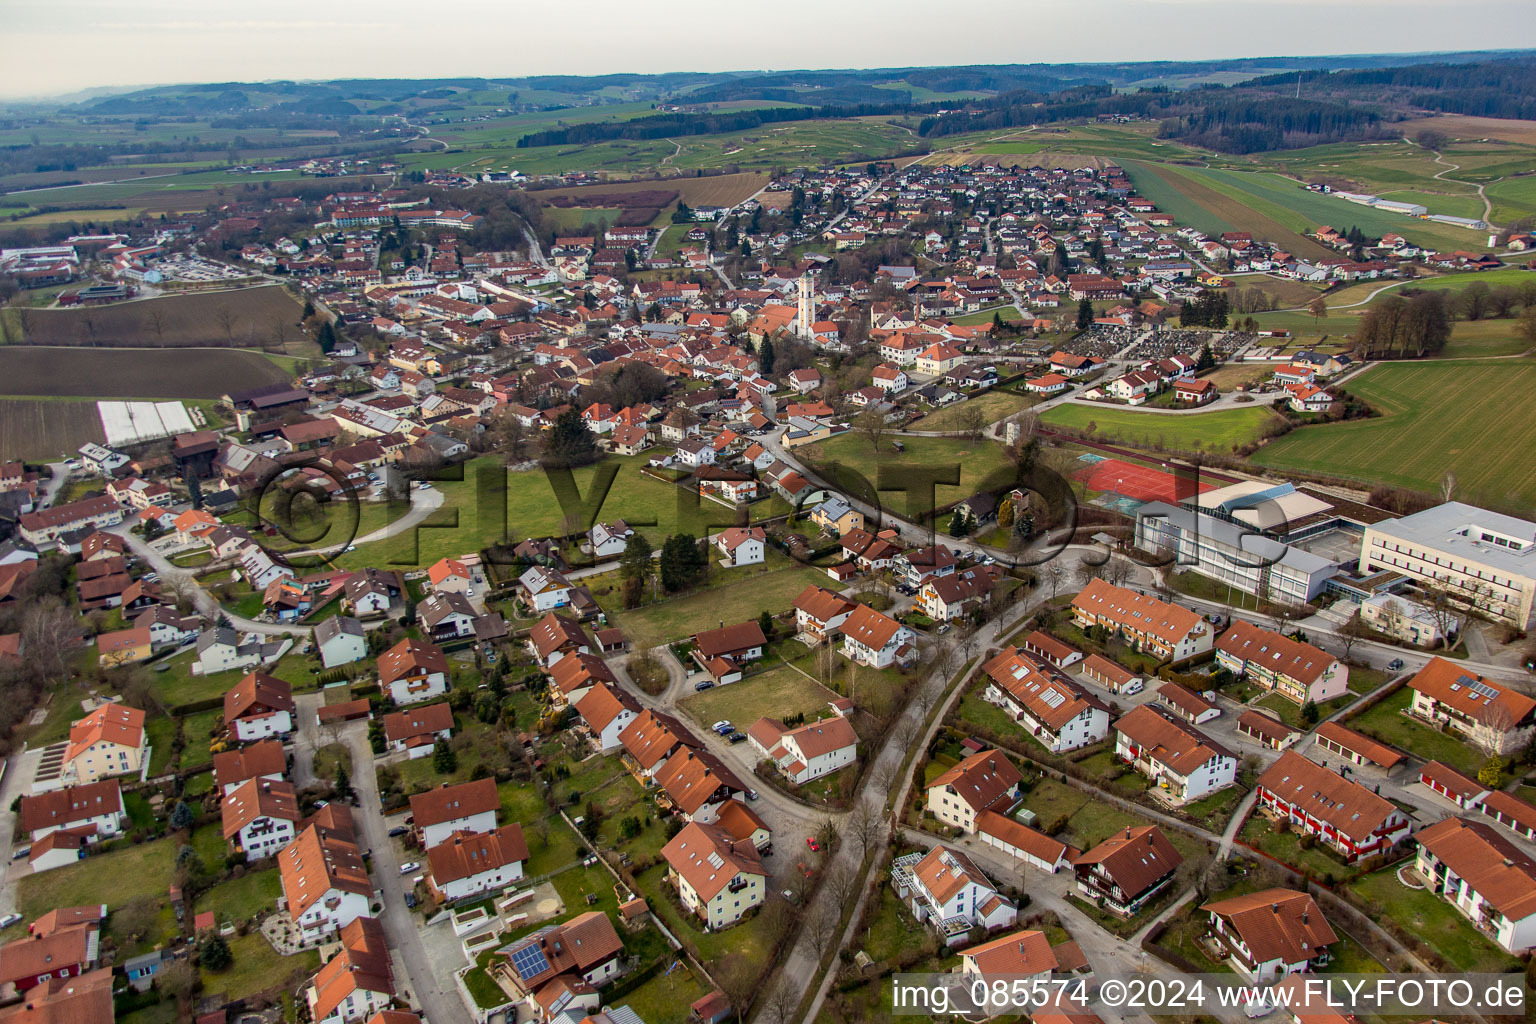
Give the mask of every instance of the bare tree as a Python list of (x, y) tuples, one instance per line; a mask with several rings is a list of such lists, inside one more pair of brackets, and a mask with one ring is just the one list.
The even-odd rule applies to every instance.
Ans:
[(75, 617), (57, 597), (48, 596), (31, 603), (24, 614), (21, 627), (22, 647), (27, 653), (27, 661), (44, 678), (60, 678), (67, 674), (75, 656), (82, 644), (78, 622)]
[(1103, 567), (1103, 578), (1112, 585), (1120, 586), (1127, 582), (1134, 573), (1134, 566), (1129, 559), (1119, 554), (1113, 554)]
[(1490, 701), (1482, 704), (1477, 717), (1472, 722), (1467, 732), (1468, 738), (1481, 750), (1490, 756), (1497, 756), (1521, 749), (1529, 743), (1535, 730), (1531, 727), (1516, 728), (1517, 717), (1505, 701)]
[(787, 976), (781, 976), (779, 984), (774, 987), (763, 1005), (763, 1010), (770, 1024), (790, 1024), (799, 1005), (800, 997), (793, 984)]
[[(881, 814), (867, 802), (861, 801), (845, 822), (844, 834), (858, 849), (861, 860), (884, 839), (887, 830)], [(877, 787), (876, 792), (883, 792), (885, 787)]]
[(280, 353), (286, 351), (286, 345), (289, 335), (289, 324), (281, 317), (276, 317), (270, 323), (270, 333), (276, 352)]
[(1068, 577), (1068, 570), (1058, 559), (1052, 559), (1041, 567), (1040, 572), (1050, 587), (1052, 601), (1056, 597), (1059, 590)]
[(980, 439), (986, 426), (986, 412), (979, 404), (969, 400), (957, 410), (955, 417), (959, 434), (969, 440), (976, 441)]
[(1095, 579), (1100, 578), (1104, 571), (1104, 565), (1096, 563), (1084, 556), (1079, 558), (1074, 571), (1074, 577), (1080, 585), (1085, 586)]
[(807, 923), (804, 932), (814, 958), (818, 961), (825, 955), (836, 933), (840, 920), (841, 907), (821, 900)]
[(872, 405), (867, 407), (856, 416), (851, 424), (853, 428), (870, 442), (874, 452), (879, 453), (881, 440), (889, 427), (886, 411)]
[(824, 815), (817, 819), (814, 835), (821, 846), (830, 853), (832, 848), (839, 836), (839, 831), (836, 821), (829, 816)]
[(837, 663), (837, 652), (836, 647), (831, 641), (824, 641), (817, 650), (816, 657), (816, 665), (817, 671), (823, 683), (830, 683), (832, 676), (836, 669)]
[(159, 302), (153, 300), (143, 304), (145, 308), (144, 313), (145, 320), (154, 334), (159, 346), (164, 347), (165, 317), (163, 309)]
[(1366, 629), (1358, 610), (1341, 626), (1337, 634), (1341, 650), (1342, 659), (1346, 664), (1350, 663), (1354, 647), (1367, 635)]
[(1447, 503), (1451, 501), (1457, 486), (1457, 479), (1454, 472), (1447, 472), (1442, 479), (1440, 487), (1442, 502)]
[(1309, 314), (1313, 315), (1315, 324), (1328, 316), (1328, 305), (1325, 297), (1319, 294), (1308, 303), (1307, 310)]
[(215, 311), (213, 316), (214, 320), (219, 326), (227, 342), (232, 343), (233, 328), (236, 320), (235, 314), (231, 307), (226, 304), (221, 304)]
[(743, 1021), (762, 979), (761, 965), (754, 962), (743, 954), (731, 954), (713, 972), (714, 979), (734, 1011), (738, 1024)]
[(30, 341), (31, 332), (36, 325), (36, 318), (31, 307), (23, 303), (19, 297), (12, 307), (15, 312), (16, 319), (21, 331), (21, 341)]
[(1419, 602), (1419, 607), (1433, 622), (1442, 647), (1449, 649), (1452, 645), (1452, 637), (1459, 634), (1462, 620), (1460, 608), (1464, 600), (1452, 596), (1447, 586), (1434, 582), (1426, 581), (1420, 584), (1426, 600)]
[(846, 905), (857, 889), (859, 880), (856, 872), (848, 870), (845, 865), (839, 864), (825, 876), (823, 883), (823, 891), (831, 904), (840, 908)]

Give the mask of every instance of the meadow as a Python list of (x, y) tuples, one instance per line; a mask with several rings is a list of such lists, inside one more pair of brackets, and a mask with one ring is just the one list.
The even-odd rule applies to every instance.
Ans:
[(1258, 439), (1266, 426), (1277, 417), (1268, 407), (1232, 409), (1190, 414), (1159, 413), (1114, 406), (1096, 406), (1079, 403), (1064, 403), (1045, 412), (1040, 418), (1045, 425), (1080, 430), (1092, 428), (1095, 436), (1148, 447), (1155, 446), (1178, 450), (1223, 452)]
[(829, 463), (839, 462), (846, 468), (864, 474), (868, 482), (849, 483), (866, 502), (874, 499), (866, 489), (880, 484), (882, 474), (889, 479), (892, 490), (882, 491), (880, 500), (900, 511), (905, 509), (905, 498), (898, 489), (905, 486), (900, 470), (916, 466), (946, 468), (958, 467), (959, 485), (940, 484), (935, 487), (934, 501), (938, 508), (975, 493), (988, 478), (1010, 466), (999, 443), (984, 440), (978, 442), (949, 438), (907, 437), (899, 438), (906, 451), (898, 453), (884, 439), (878, 456), (872, 458), (872, 447), (867, 437), (854, 431), (797, 449), (797, 455), (812, 468), (823, 468), (823, 476), (830, 476)]
[(1383, 414), (1373, 419), (1301, 427), (1261, 448), (1251, 457), (1259, 465), (1339, 476), (1367, 483), (1385, 483), (1436, 493), (1447, 473), (1455, 473), (1458, 497), (1505, 506), (1536, 507), (1536, 476), (1531, 475), (1529, 438), (1536, 435), (1536, 410), (1527, 399), (1536, 383), (1536, 365), (1515, 361), (1441, 360), (1382, 364), (1349, 382), (1349, 388)]

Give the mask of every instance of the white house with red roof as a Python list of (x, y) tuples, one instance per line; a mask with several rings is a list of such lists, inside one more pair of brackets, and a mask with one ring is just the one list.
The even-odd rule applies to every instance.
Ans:
[(766, 532), (760, 527), (732, 527), (718, 533), (715, 538), (715, 545), (723, 556), (721, 564), (729, 568), (763, 563), (765, 559), (766, 543)]
[(796, 785), (801, 785), (856, 762), (858, 736), (845, 716), (836, 715), (790, 729), (779, 719), (764, 717), (748, 730), (748, 737), (753, 748), (763, 757), (772, 762), (783, 775)]

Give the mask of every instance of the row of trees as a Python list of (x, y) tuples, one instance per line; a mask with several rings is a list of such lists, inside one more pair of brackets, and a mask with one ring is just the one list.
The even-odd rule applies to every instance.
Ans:
[(1362, 359), (1396, 358), (1421, 358), (1439, 353), (1450, 338), (1452, 327), (1451, 313), (1445, 293), (1440, 291), (1423, 291), (1409, 297), (1393, 296), (1372, 305), (1361, 319), (1355, 332), (1356, 352)]

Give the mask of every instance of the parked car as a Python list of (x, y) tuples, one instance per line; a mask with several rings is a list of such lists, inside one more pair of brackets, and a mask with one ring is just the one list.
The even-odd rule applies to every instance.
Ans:
[(405, 875), (417, 870), (421, 867), (420, 863), (415, 861), (411, 861), (401, 865), (400, 870), (400, 874)]
[(936, 632), (941, 635), (948, 632), (951, 626), (947, 623), (944, 623), (939, 626)]
[(13, 912), (0, 919), (0, 929), (7, 928), (21, 921), (23, 917), (23, 914)]
[(1405, 662), (1400, 658), (1394, 658), (1388, 665), (1389, 670), (1394, 671), (1399, 671), (1404, 668)]
[(30, 855), (30, 846), (25, 846), (17, 849), (12, 856), (12, 860), (18, 860), (26, 858)]
[(746, 793), (748, 801), (757, 801), (759, 798), (759, 793), (755, 789), (751, 789)]
[(736, 730), (729, 735), (728, 740), (733, 744), (744, 742), (747, 738), (746, 734)]
[(781, 894), (785, 900), (793, 904), (797, 902), (797, 897), (793, 890), (785, 889), (781, 890)]
[(404, 895), (404, 901), (407, 908), (415, 908), (420, 901), (414, 892), (406, 892)]
[(704, 680), (694, 685), (696, 692), (702, 692), (713, 687), (716, 684), (711, 680)]
[(730, 732), (732, 729), (732, 723), (728, 720), (717, 721), (711, 728), (717, 733), (724, 732)]
[(807, 837), (806, 842), (809, 849), (813, 852), (819, 852), (821, 848), (819, 843), (815, 837)]
[(397, 826), (389, 830), (388, 835), (391, 837), (399, 837), (409, 834), (410, 829), (403, 825), (401, 826)]

